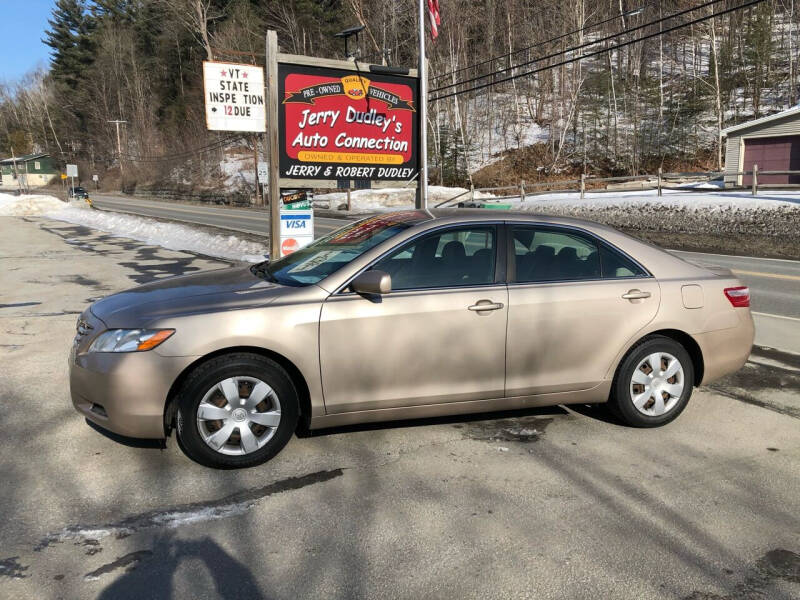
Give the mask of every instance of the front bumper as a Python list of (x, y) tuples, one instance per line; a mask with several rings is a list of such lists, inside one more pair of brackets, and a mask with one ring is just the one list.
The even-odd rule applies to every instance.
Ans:
[(152, 350), (145, 352), (117, 353), (73, 353), (70, 357), (70, 389), (73, 405), (79, 413), (106, 430), (128, 437), (157, 439), (165, 437), (164, 418), (165, 405), (171, 387), (182, 371), (194, 361), (196, 357), (165, 357)]

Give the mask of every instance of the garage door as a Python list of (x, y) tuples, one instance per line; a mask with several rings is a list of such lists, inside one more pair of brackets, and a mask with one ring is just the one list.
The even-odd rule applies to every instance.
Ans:
[[(800, 136), (786, 136), (782, 137), (745, 139), (745, 148), (743, 166), (743, 171), (751, 171), (754, 164), (758, 165), (759, 172), (768, 171), (778, 171), (795, 170), (800, 171)], [(758, 175), (759, 184), (800, 184), (800, 175)], [(749, 186), (752, 182), (752, 176), (743, 176), (743, 185)]]

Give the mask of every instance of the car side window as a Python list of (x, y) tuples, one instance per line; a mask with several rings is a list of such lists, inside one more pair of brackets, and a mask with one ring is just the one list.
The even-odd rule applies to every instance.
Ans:
[(400, 248), (374, 265), (373, 269), (385, 271), (392, 276), (392, 290), (483, 285), (493, 283), (494, 279), (497, 238), (495, 226), (473, 226), (448, 229), (431, 233)]
[(600, 251), (600, 258), (602, 269), (603, 278), (627, 278), (644, 277), (648, 275), (641, 267), (625, 256), (614, 250), (601, 244)]
[(578, 280), (636, 277), (646, 276), (645, 272), (630, 259), (602, 243), (580, 234), (561, 230), (541, 227), (513, 226), (514, 236), (517, 282), (573, 281)]

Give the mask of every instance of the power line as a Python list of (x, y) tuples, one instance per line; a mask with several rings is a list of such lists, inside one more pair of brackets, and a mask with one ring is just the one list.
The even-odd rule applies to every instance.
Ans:
[(178, 160), (201, 154), (205, 154), (223, 147), (233, 140), (241, 139), (241, 134), (234, 134), (208, 144), (178, 153), (155, 156), (147, 156), (127, 154), (122, 154), (126, 159), (133, 162), (165, 162), (174, 160)]
[[(554, 68), (591, 57), (649, 39), (661, 36), (676, 30), (720, 16), (759, 4), (766, 0), (753, 0), (744, 4), (704, 16), (682, 24), (676, 25), (655, 33), (623, 42), (614, 44), (613, 46), (571, 58), (549, 65), (506, 77), (469, 88), (430, 98), (428, 102), (433, 102), (450, 97), (478, 90)], [(577, 47), (553, 56), (566, 54), (581, 47)], [(634, 30), (627, 30), (611, 37), (617, 37)], [(485, 77), (464, 81), (459, 84), (468, 83)], [(508, 71), (510, 69), (503, 69), (490, 75)], [(524, 65), (519, 65), (512, 68), (517, 68)], [(715, 0), (719, 2), (724, 0)]]
[(554, 42), (588, 29), (593, 29), (599, 26), (618, 19), (642, 13), (646, 7), (642, 6), (598, 22), (590, 25), (585, 25), (582, 27), (560, 35), (550, 39), (538, 42), (529, 46), (500, 55), (438, 75), (432, 79), (436, 81), (455, 74), (487, 64), (523, 53), (543, 45)]
[(692, 8), (686, 9), (641, 25), (595, 40), (586, 42), (577, 46), (561, 51), (553, 53), (501, 69), (493, 72), (457, 82), (444, 85), (432, 90), (431, 93), (437, 92), (481, 80), (489, 77), (493, 77), (498, 74), (510, 71), (552, 58), (571, 52), (612, 40), (623, 35), (647, 28), (675, 18), (721, 2), (725, 2), (727, 0), (710, 0), (702, 4)]

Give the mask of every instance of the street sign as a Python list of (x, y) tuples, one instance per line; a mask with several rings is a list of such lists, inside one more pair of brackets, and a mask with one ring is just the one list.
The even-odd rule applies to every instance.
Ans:
[(264, 161), (258, 161), (257, 171), (258, 181), (263, 185), (268, 184), (269, 174), (269, 164)]
[(66, 173), (67, 177), (78, 177), (78, 166), (75, 164), (67, 164), (66, 167)]
[(92, 180), (95, 182), (99, 181), (99, 178), (97, 174), (95, 174), (92, 176)]
[(60, 177), (62, 180), (66, 180), (67, 178), (68, 177), (66, 173), (61, 173)]
[(207, 129), (212, 130), (262, 132), (266, 132), (266, 109), (264, 93), (264, 72), (262, 67), (244, 64), (204, 61), (203, 66), (205, 102)]
[(313, 210), (307, 200), (281, 206), (280, 214), (280, 253), (281, 257), (288, 255), (311, 243), (314, 238), (314, 221)]

